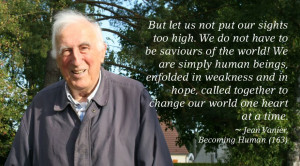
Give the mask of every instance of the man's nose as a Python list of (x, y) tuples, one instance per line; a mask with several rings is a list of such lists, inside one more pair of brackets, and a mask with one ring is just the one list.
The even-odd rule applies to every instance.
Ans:
[(77, 66), (78, 65), (80, 65), (82, 61), (82, 56), (79, 50), (80, 49), (75, 49), (77, 48), (73, 49), (72, 63)]

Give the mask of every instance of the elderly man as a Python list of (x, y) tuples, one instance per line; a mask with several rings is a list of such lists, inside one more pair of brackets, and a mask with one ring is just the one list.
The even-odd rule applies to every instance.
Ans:
[(59, 69), (65, 79), (45, 88), (36, 95), (24, 115), (8, 158), (5, 165), (17, 165), (68, 166), (72, 165), (81, 166), (148, 166), (152, 165), (159, 166), (168, 166), (172, 164), (169, 152), (154, 109), (149, 106), (151, 99), (143, 85), (134, 80), (113, 74), (101, 68), (105, 56), (106, 46), (103, 41), (100, 28), (97, 23), (77, 12), (66, 10), (56, 14), (52, 35), (53, 56), (55, 56)]

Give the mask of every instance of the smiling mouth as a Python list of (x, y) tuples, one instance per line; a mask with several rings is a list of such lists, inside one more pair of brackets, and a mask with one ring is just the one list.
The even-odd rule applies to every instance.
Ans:
[(80, 74), (86, 71), (86, 69), (82, 69), (84, 70), (73, 70), (72, 73), (75, 74)]

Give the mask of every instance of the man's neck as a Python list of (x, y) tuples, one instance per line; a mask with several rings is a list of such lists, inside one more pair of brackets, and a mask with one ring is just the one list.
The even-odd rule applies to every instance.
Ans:
[(96, 93), (97, 90), (95, 89), (98, 89), (100, 85), (101, 79), (101, 73), (100, 71), (100, 75), (97, 82), (93, 87), (92, 89), (87, 89), (81, 90), (73, 89), (69, 88), (66, 84), (66, 87), (69, 92), (72, 96), (73, 99), (78, 102), (89, 102), (89, 100), (91, 100)]
[(91, 90), (90, 92), (78, 91), (74, 90), (76, 91), (69, 90), (72, 92), (70, 92), (74, 100), (75, 100), (79, 102), (87, 102), (88, 95), (89, 96), (92, 92)]

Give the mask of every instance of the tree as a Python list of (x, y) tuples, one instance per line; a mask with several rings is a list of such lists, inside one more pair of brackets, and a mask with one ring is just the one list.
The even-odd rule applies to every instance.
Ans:
[[(142, 4), (136, 4), (134, 9), (137, 14), (144, 15), (147, 19), (135, 21), (135, 28), (123, 23), (119, 31), (127, 38), (121, 38), (122, 50), (117, 54), (115, 59), (119, 60), (119, 66), (129, 69), (128, 75), (143, 82), (151, 91), (158, 101), (198, 101), (221, 100), (239, 99), (239, 102), (260, 100), (289, 100), (289, 108), (243, 108), (239, 107), (233, 108), (212, 108), (206, 105), (200, 108), (192, 108), (186, 107), (178, 109), (168, 108), (157, 108), (162, 120), (172, 120), (180, 133), (179, 144), (189, 144), (198, 132), (202, 136), (211, 138), (224, 137), (238, 138), (241, 133), (234, 130), (261, 126), (273, 128), (279, 127), (286, 128), (289, 132), (275, 135), (289, 138), (287, 144), (234, 144), (227, 144), (230, 155), (229, 163), (235, 165), (279, 165), (286, 164), (288, 159), (287, 155), (292, 147), (292, 142), (297, 139), (294, 130), (298, 125), (299, 118), (296, 111), (298, 107), (295, 101), (295, 93), (296, 79), (299, 74), (299, 60), (295, 57), (299, 51), (299, 23), (296, 19), (299, 15), (296, 10), (299, 5), (296, 1), (228, 1), (224, 2), (218, 1), (171, 1), (154, 1), (147, 1)], [(172, 33), (181, 34), (190, 34), (194, 36), (199, 36), (199, 33), (210, 33), (216, 35), (224, 34), (231, 37), (235, 35), (245, 35), (250, 32), (259, 35), (279, 35), (283, 31), (275, 30), (270, 31), (266, 30), (243, 30), (238, 31), (234, 30), (218, 31), (218, 29), (187, 29), (171, 30), (160, 28), (148, 29), (150, 19), (159, 23), (171, 21), (185, 23), (209, 23), (213, 22), (238, 23), (268, 23), (284, 21), (288, 23), (288, 28), (285, 32), (289, 39), (287, 43), (236, 43), (200, 42), (183, 44), (167, 42), (153, 42), (153, 36), (172, 36)], [(183, 49), (196, 48), (206, 49), (216, 47), (225, 47), (234, 49), (241, 48), (256, 48), (260, 46), (276, 46), (284, 47), (289, 49), (289, 56), (260, 56), (256, 55), (240, 57), (239, 56), (205, 57), (174, 55), (165, 56), (145, 55), (145, 48), (150, 47), (159, 51), (163, 48), (179, 48)], [(146, 75), (157, 75), (161, 73), (194, 73), (198, 75), (211, 74), (239, 74), (256, 76), (262, 74), (275, 75), (288, 74), (289, 82), (267, 81), (257, 82), (253, 81), (245, 82), (236, 81), (232, 82), (210, 82), (204, 81), (177, 82), (167, 81), (158, 83), (146, 81)], [(159, 62), (195, 62), (202, 61), (206, 59), (212, 61), (218, 60), (223, 62), (238, 61), (252, 61), (257, 60), (262, 61), (287, 62), (288, 69), (253, 69), (249, 70), (233, 69), (226, 70), (222, 69), (201, 70), (170, 68), (163, 69), (158, 67)], [(211, 88), (216, 85), (225, 88), (229, 87), (254, 88), (259, 86), (288, 88), (290, 93), (286, 95), (249, 95), (241, 97), (241, 95), (203, 95), (199, 92), (197, 96), (170, 95), (172, 86), (179, 88)], [(280, 121), (254, 120), (241, 120), (241, 115), (246, 113), (255, 115), (268, 113), (279, 114), (286, 114), (288, 120)], [(263, 137), (270, 138), (275, 134), (246, 134), (246, 136), (259, 138)], [(207, 150), (213, 151), (218, 144), (209, 144)], [(138, 45), (131, 41), (139, 41)], [(195, 40), (200, 41), (199, 37)]]
[[(1, 34), (0, 41), (0, 94), (0, 137), (1, 141), (0, 146), (1, 151), (0, 154), (0, 163), (3, 163), (5, 160), (8, 152), (12, 143), (17, 125), (28, 99), (26, 96), (27, 89), (23, 87), (23, 83), (24, 79), (22, 73), (23, 59), (20, 55), (21, 53), (20, 48), (21, 50), (20, 42), (28, 37), (28, 32), (22, 29), (19, 23), (22, 19), (18, 15), (10, 16), (10, 12), (8, 3), (0, 3), (0, 21), (0, 30)], [(20, 7), (19, 11), (23, 9)]]
[[(45, 63), (47, 55), (51, 47), (51, 22), (54, 12), (74, 3), (70, 0), (49, 1), (43, 0), (30, 0), (26, 1), (20, 0), (0, 2), (0, 67), (1, 71), (0, 86), (1, 100), (0, 107), (0, 138), (1, 142), (0, 147), (0, 166), (4, 163), (12, 144), (13, 139), (23, 113), (33, 97), (40, 89), (44, 87), (45, 69)], [(76, 4), (71, 7), (81, 10), (85, 6)]]

